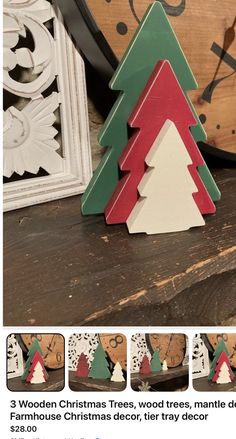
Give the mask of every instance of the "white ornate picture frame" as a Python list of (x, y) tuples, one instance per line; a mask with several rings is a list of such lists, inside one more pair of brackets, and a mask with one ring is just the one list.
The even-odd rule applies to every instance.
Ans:
[(8, 379), (22, 376), (24, 370), (23, 357), (22, 350), (16, 338), (15, 334), (10, 334), (7, 338), (7, 377)]
[(90, 366), (93, 359), (95, 350), (99, 344), (99, 334), (93, 334), (86, 333), (82, 334), (74, 334), (69, 337), (68, 346), (68, 369), (71, 371), (76, 371), (77, 366), (80, 355), (83, 353), (85, 354)]
[(195, 336), (193, 339), (192, 363), (192, 373), (193, 379), (208, 376), (210, 371), (209, 360), (209, 353), (207, 347), (206, 347), (204, 342), (201, 337), (201, 334), (195, 334)]
[(131, 336), (131, 373), (134, 373), (139, 372), (142, 360), (145, 354), (151, 361), (151, 354), (148, 348), (146, 341), (146, 335), (142, 333), (138, 333)]
[[(84, 64), (64, 26), (62, 17), (54, 1), (50, 2), (46, 0), (4, 0), (4, 72), (3, 77), (4, 89), (25, 101), (20, 109), (13, 106), (8, 107), (4, 114), (4, 175), (9, 178), (12, 174), (23, 175), (25, 171), (35, 175), (35, 177), (11, 181), (4, 184), (4, 211), (6, 211), (83, 193), (92, 175), (91, 157)], [(16, 81), (11, 74), (15, 68), (31, 71), (34, 80), (28, 81)], [(33, 51), (26, 47), (22, 47), (22, 41), (26, 36), (26, 32), (31, 34), (34, 46)], [(57, 131), (53, 125), (56, 119), (55, 111), (60, 120), (61, 130), (61, 140), (60, 145), (55, 138)], [(36, 176), (40, 168), (44, 169), (48, 175), (42, 176)], [(51, 20), (53, 24), (53, 35), (47, 25)], [(49, 89), (56, 80), (57, 91)]]

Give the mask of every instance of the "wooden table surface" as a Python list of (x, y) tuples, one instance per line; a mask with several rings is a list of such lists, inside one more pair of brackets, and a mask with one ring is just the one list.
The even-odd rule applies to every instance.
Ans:
[(75, 372), (71, 371), (69, 373), (69, 386), (71, 390), (76, 391), (107, 391), (111, 392), (116, 391), (123, 391), (126, 387), (126, 382), (115, 382), (108, 380), (101, 380), (89, 378), (79, 378), (75, 376)]
[(162, 383), (173, 382), (178, 380), (183, 377), (187, 377), (187, 381), (188, 381), (189, 369), (188, 365), (184, 365), (186, 366), (179, 366), (174, 368), (170, 368), (166, 371), (161, 371), (156, 373), (152, 373), (148, 375), (142, 375), (138, 373), (132, 373), (131, 376), (131, 386), (133, 390), (139, 390), (138, 388), (142, 383), (143, 382), (147, 382), (151, 386), (156, 385)]
[(236, 383), (235, 381), (230, 383), (224, 384), (219, 384), (213, 383), (208, 381), (207, 377), (202, 377), (193, 380), (193, 388), (197, 391), (204, 392), (202, 391), (211, 392), (223, 392), (236, 391)]
[(38, 384), (32, 384), (21, 380), (21, 377), (12, 378), (7, 380), (7, 386), (10, 391), (21, 392), (33, 392), (37, 391), (44, 392), (55, 391), (59, 391), (63, 390), (65, 382), (64, 377), (64, 368), (54, 370), (49, 370), (48, 372), (49, 376), (49, 380), (44, 383)]
[(236, 211), (236, 174), (234, 169), (218, 169), (212, 172), (222, 192), (222, 200), (218, 203), (216, 215), (206, 217), (206, 226), (179, 233), (149, 236), (142, 234), (130, 236), (125, 225), (106, 226), (103, 216), (81, 216), (79, 196), (6, 213), (4, 217), (4, 326), (43, 326), (124, 325), (187, 326), (202, 325), (235, 325), (236, 313), (236, 290), (235, 279), (236, 257), (235, 221)]

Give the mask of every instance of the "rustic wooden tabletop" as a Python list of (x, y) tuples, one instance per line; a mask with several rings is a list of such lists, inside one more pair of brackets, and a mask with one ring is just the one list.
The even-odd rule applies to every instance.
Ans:
[(71, 371), (69, 373), (69, 386), (71, 390), (76, 391), (106, 391), (110, 392), (119, 391), (123, 391), (126, 387), (126, 382), (115, 382), (108, 380), (103, 379), (103, 380), (98, 379), (86, 378), (79, 378), (75, 376), (75, 372)]
[(207, 377), (202, 377), (193, 380), (193, 387), (196, 391), (211, 392), (223, 392), (236, 391), (236, 383), (235, 381), (230, 383), (224, 384), (219, 384), (213, 383), (208, 381)]
[(166, 371), (161, 371), (156, 373), (152, 373), (148, 375), (142, 375), (138, 373), (131, 373), (131, 385), (132, 389), (138, 391), (140, 386), (142, 386), (142, 383), (148, 382), (151, 389), (154, 385), (157, 391), (160, 384), (161, 390), (165, 389), (169, 391), (177, 389), (180, 382), (180, 387), (183, 386), (184, 378), (188, 385), (189, 368), (187, 365), (183, 366), (182, 365), (174, 368), (170, 368)]
[(35, 392), (35, 391), (39, 392), (60, 391), (64, 389), (65, 380), (64, 377), (64, 368), (60, 368), (62, 369), (52, 370), (48, 371), (49, 377), (48, 381), (44, 383), (38, 384), (32, 384), (21, 380), (21, 377), (12, 378), (7, 380), (7, 386), (10, 391), (17, 392)]
[(216, 215), (206, 217), (206, 226), (179, 233), (148, 236), (144, 234), (128, 235), (126, 225), (106, 226), (103, 216), (81, 216), (79, 196), (6, 213), (4, 219), (4, 324), (11, 326), (49, 326), (118, 325), (193, 326), (236, 325), (236, 290), (235, 279), (236, 257), (235, 223), (236, 211), (236, 174), (234, 169), (216, 169), (213, 174), (222, 192), (222, 200), (218, 203)]

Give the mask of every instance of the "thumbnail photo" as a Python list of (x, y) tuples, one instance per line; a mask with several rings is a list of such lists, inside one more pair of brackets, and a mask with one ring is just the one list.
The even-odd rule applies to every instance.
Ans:
[(72, 391), (123, 391), (126, 387), (127, 363), (127, 345), (126, 338), (123, 334), (117, 333), (111, 334), (102, 333), (98, 334), (73, 334), (69, 339), (69, 386)]
[(46, 333), (48, 334), (10, 334), (7, 338), (7, 386), (10, 391), (61, 391), (64, 387), (64, 352), (65, 348), (64, 337), (60, 334)]
[(164, 334), (136, 334), (131, 337), (131, 386), (133, 390), (138, 391), (184, 391), (188, 388), (189, 378), (189, 366), (188, 339), (185, 334), (177, 334), (168, 333)]
[(193, 380), (193, 388), (197, 391), (213, 391), (217, 392), (228, 391), (236, 391), (236, 334), (230, 333), (217, 333), (213, 334), (196, 334), (193, 340), (193, 349), (192, 358), (193, 370), (192, 374)]

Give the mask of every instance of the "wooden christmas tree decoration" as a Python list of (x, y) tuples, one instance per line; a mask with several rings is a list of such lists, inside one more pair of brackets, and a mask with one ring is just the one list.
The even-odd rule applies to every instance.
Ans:
[(47, 381), (48, 377), (48, 376), (45, 369), (44, 362), (42, 356), (39, 351), (36, 351), (32, 359), (31, 364), (29, 369), (29, 373), (26, 379), (26, 381), (31, 383), (32, 384), (39, 384)]
[(233, 381), (234, 379), (234, 375), (232, 371), (228, 357), (224, 351), (222, 351), (218, 359), (216, 368), (215, 373), (212, 379), (212, 382), (216, 382), (218, 384), (225, 384)]
[(151, 370), (153, 373), (161, 371), (162, 369), (159, 353), (158, 351), (155, 351), (153, 354), (151, 361)]
[[(147, 10), (130, 44), (110, 83), (110, 87), (121, 92), (104, 125), (99, 137), (99, 141), (101, 145), (108, 148), (95, 173), (82, 199), (82, 214), (94, 214), (103, 212), (117, 185), (119, 178), (118, 161), (128, 141), (127, 121), (158, 60), (165, 59), (169, 60), (183, 90), (187, 94), (188, 90), (197, 89), (197, 84), (190, 68), (163, 8), (159, 2), (154, 2)], [(211, 198), (215, 201), (220, 200), (220, 193), (205, 163), (202, 159), (198, 164), (198, 171)], [(195, 112), (193, 113), (197, 122), (193, 122), (192, 131), (195, 141), (206, 141), (206, 134)], [(193, 108), (190, 99), (186, 96), (191, 107)]]
[(118, 382), (124, 382), (125, 380), (121, 366), (119, 362), (117, 362), (114, 367), (112, 376), (111, 377), (111, 381)]
[(143, 359), (141, 363), (139, 373), (142, 375), (149, 375), (151, 373), (151, 369), (149, 360), (147, 356), (148, 355), (144, 355)]
[(162, 366), (162, 371), (167, 371), (168, 369), (167, 362), (168, 361), (164, 360)]
[(36, 352), (39, 352), (43, 358), (43, 353), (39, 343), (37, 339), (35, 339), (31, 347), (28, 352), (28, 358), (25, 364), (24, 371), (24, 372), (21, 378), (24, 382), (28, 376), (32, 360)]
[(78, 360), (77, 367), (75, 374), (78, 377), (88, 377), (89, 373), (89, 365), (86, 357), (84, 353), (81, 353)]
[(195, 202), (192, 194), (197, 191), (197, 189), (190, 173), (189, 166), (192, 164), (191, 159), (179, 134), (174, 124), (170, 121), (166, 121), (158, 137), (146, 158), (146, 162), (149, 168), (142, 179), (138, 187), (139, 192), (141, 197), (138, 200), (127, 221), (127, 225), (130, 233), (144, 232), (148, 234), (174, 232), (188, 229), (195, 226), (201, 226), (205, 224), (202, 216)]
[(111, 377), (111, 373), (110, 373), (108, 361), (106, 359), (106, 354), (101, 344), (101, 342), (97, 347), (97, 348), (94, 354), (94, 358), (90, 368), (89, 377), (93, 378), (94, 379), (108, 379)]
[[(156, 138), (168, 118), (174, 122), (189, 154), (192, 160), (191, 166), (189, 169), (196, 186), (193, 196), (199, 209), (202, 214), (215, 213), (215, 206), (210, 197), (197, 171), (197, 167), (203, 163), (203, 159), (190, 131), (190, 126), (196, 124), (196, 120), (187, 100), (168, 61), (160, 61), (157, 64), (129, 119), (130, 126), (136, 130), (130, 139), (120, 159), (120, 169), (125, 173), (119, 182), (105, 210), (105, 214), (107, 223), (119, 223), (126, 222), (138, 199), (138, 193), (137, 188), (144, 173), (146, 168), (145, 159)], [(170, 172), (167, 177), (171, 180), (172, 176)], [(173, 150), (172, 161), (176, 157)]]
[(207, 380), (212, 381), (213, 377), (214, 377), (216, 368), (217, 366), (218, 360), (222, 352), (225, 352), (226, 356), (229, 357), (229, 352), (227, 348), (223, 339), (222, 337), (217, 345), (213, 355), (214, 355), (214, 358), (211, 367), (210, 373)]

